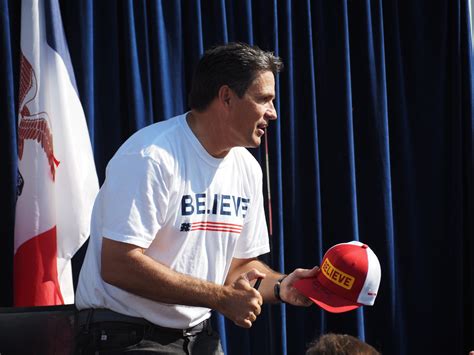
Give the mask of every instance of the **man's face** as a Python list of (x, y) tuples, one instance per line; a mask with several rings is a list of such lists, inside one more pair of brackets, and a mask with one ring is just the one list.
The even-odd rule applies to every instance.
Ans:
[(230, 127), (235, 146), (254, 147), (258, 147), (261, 143), (261, 139), (270, 120), (275, 120), (277, 116), (273, 101), (275, 97), (275, 85), (274, 76), (271, 71), (266, 71), (257, 76), (247, 90), (243, 97), (239, 98), (235, 94), (235, 104), (232, 111), (232, 118), (230, 121)]

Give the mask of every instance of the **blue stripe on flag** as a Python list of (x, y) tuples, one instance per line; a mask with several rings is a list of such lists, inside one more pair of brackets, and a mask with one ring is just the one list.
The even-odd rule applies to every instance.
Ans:
[(71, 60), (66, 40), (62, 23), (60, 10), (58, 0), (44, 0), (44, 9), (46, 29), (46, 39), (49, 46), (57, 52), (61, 57), (67, 69), (72, 84), (77, 94), (78, 92)]

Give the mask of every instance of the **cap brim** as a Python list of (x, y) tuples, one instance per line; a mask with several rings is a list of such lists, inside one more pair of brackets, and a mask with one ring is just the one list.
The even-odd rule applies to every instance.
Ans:
[(332, 313), (341, 313), (353, 310), (363, 305), (351, 301), (339, 296), (326, 288), (320, 283), (316, 276), (312, 278), (308, 278), (297, 280), (293, 286), (300, 292), (316, 304), (325, 310)]

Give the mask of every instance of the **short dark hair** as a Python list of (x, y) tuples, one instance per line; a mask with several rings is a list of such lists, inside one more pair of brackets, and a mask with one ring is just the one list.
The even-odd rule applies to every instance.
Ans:
[(271, 52), (263, 51), (259, 47), (246, 44), (233, 42), (223, 45), (216, 46), (206, 51), (198, 63), (194, 73), (191, 91), (189, 97), (189, 106), (198, 111), (204, 111), (216, 96), (217, 97), (219, 89), (224, 85), (228, 85), (240, 98), (244, 95), (247, 89), (258, 75), (260, 73), (266, 71), (270, 71), (275, 75), (283, 69), (283, 65), (282, 60)]
[(353, 336), (345, 334), (337, 334), (329, 333), (320, 336), (317, 340), (311, 343), (306, 351), (306, 355), (381, 355), (378, 351), (370, 345)]

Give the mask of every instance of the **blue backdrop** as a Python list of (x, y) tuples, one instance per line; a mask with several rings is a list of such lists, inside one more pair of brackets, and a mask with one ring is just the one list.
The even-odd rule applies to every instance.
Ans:
[[(368, 243), (378, 256), (382, 267), (382, 284), (374, 306), (339, 315), (328, 314), (314, 306), (307, 310), (289, 306), (267, 306), (251, 330), (240, 329), (216, 315), (216, 319), (228, 354), (301, 354), (312, 337), (328, 331), (348, 333), (363, 338), (386, 354), (465, 354), (474, 348), (474, 171), (472, 61), (467, 0), (405, 1), (360, 0), (354, 1), (189, 0), (175, 1), (92, 0), (60, 1), (60, 5), (81, 101), (85, 110), (99, 178), (102, 183), (106, 164), (121, 143), (137, 129), (186, 111), (193, 67), (204, 50), (213, 44), (231, 41), (245, 41), (282, 56), (286, 66), (277, 81), (277, 108), (280, 119), (269, 128), (270, 171), (273, 217), (272, 253), (264, 258), (274, 269), (290, 271), (296, 267), (313, 267), (331, 245), (356, 239)], [(12, 275), (14, 210), (16, 195), (16, 123), (20, 26), (20, 1), (0, 0), (0, 209), (0, 306), (12, 305)], [(85, 247), (74, 259), (76, 274), (81, 263)], [(254, 152), (264, 167), (262, 148)]]

